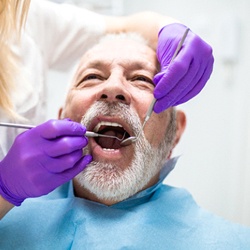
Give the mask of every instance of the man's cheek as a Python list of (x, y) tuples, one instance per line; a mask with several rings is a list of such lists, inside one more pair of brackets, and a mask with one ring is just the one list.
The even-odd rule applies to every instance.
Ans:
[(84, 115), (86, 111), (81, 108), (78, 107), (78, 108), (73, 109), (71, 112), (72, 119), (71, 117), (71, 119), (77, 122), (81, 122), (82, 118)]

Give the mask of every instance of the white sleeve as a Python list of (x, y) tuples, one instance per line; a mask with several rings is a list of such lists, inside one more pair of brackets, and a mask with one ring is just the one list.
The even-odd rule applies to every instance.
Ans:
[(68, 4), (58, 4), (43, 0), (32, 0), (27, 21), (27, 32), (30, 32), (30, 35), (41, 51), (46, 64), (48, 68), (60, 70), (64, 70), (70, 67), (71, 68), (76, 61), (82, 56), (83, 52), (87, 50), (90, 45), (97, 40), (100, 36), (104, 34), (106, 28), (103, 16), (85, 9)]

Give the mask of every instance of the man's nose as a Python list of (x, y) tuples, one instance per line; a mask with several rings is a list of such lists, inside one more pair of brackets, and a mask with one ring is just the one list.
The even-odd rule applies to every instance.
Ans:
[(131, 100), (131, 95), (127, 89), (126, 84), (123, 83), (121, 79), (108, 79), (103, 86), (104, 87), (100, 90), (98, 99), (103, 100), (110, 102), (121, 102), (127, 104), (129, 104)]

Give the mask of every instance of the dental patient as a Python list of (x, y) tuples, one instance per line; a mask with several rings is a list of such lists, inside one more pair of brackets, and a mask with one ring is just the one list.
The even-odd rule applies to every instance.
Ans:
[[(61, 118), (68, 118), (81, 123), (90, 131), (97, 132), (101, 134), (115, 136), (119, 138), (138, 135), (141, 130), (141, 125), (153, 96), (154, 85), (152, 80), (157, 71), (157, 61), (155, 53), (150, 47), (141, 45), (141, 40), (135, 40), (125, 35), (118, 37), (108, 37), (84, 55), (69, 91), (64, 109), (62, 111)], [(153, 115), (136, 143), (128, 146), (121, 146), (119, 140), (98, 137), (97, 139), (90, 138), (84, 153), (93, 155), (93, 162), (79, 175), (74, 180), (76, 195), (109, 205), (119, 202), (156, 183), (164, 161), (169, 157), (172, 149), (178, 140), (181, 133), (176, 136), (176, 115), (174, 109), (169, 109), (161, 114)], [(177, 116), (180, 121), (180, 131), (185, 124), (185, 115), (179, 112)]]
[[(155, 52), (142, 38), (135, 34), (121, 34), (106, 36), (83, 55), (69, 88), (65, 103), (59, 113), (59, 119), (68, 119), (81, 123), (87, 130), (113, 138), (95, 137), (89, 137), (87, 146), (83, 148), (83, 155), (92, 155), (93, 159), (84, 170), (70, 182), (63, 185), (44, 197), (25, 200), (21, 207), (12, 210), (0, 223), (1, 236), (0, 241), (0, 248), (9, 249), (20, 245), (27, 246), (34, 246), (38, 249), (208, 249), (250, 249), (250, 229), (227, 221), (208, 212), (199, 207), (188, 192), (184, 189), (173, 187), (163, 184), (165, 178), (175, 166), (178, 159), (171, 156), (184, 131), (186, 123), (186, 118), (183, 112), (174, 108), (170, 108), (158, 114), (153, 113), (142, 131), (142, 126), (147, 110), (153, 99), (154, 83), (152, 79), (159, 70), (159, 66)], [(131, 136), (138, 137), (135, 142), (125, 146), (120, 141)], [(25, 213), (29, 215), (32, 220), (27, 220)]]

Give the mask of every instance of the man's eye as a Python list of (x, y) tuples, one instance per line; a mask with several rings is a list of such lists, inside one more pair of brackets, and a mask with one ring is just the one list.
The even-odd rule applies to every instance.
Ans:
[(85, 76), (81, 79), (77, 85), (78, 86), (83, 86), (85, 87), (87, 85), (99, 82), (100, 81), (104, 78), (99, 75), (95, 74), (90, 74)]
[(139, 81), (141, 81), (151, 83), (153, 84), (153, 82), (150, 78), (143, 76), (138, 76), (134, 78), (134, 80)]
[(132, 78), (133, 85), (138, 88), (142, 90), (147, 90), (152, 91), (153, 87), (154, 89), (154, 84), (152, 79), (148, 77), (141, 75), (137, 76), (136, 76)]
[(95, 74), (89, 74), (91, 75), (86, 75), (88, 76), (84, 77), (82, 81), (84, 81), (96, 79), (100, 79), (100, 75), (99, 77)]

